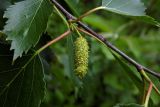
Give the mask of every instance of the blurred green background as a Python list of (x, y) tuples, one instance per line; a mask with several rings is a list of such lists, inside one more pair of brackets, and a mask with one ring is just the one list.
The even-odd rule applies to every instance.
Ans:
[[(41, 103), (41, 107), (112, 107), (118, 103), (128, 104), (129, 103), (139, 103), (140, 105), (142, 94), (138, 89), (134, 83), (132, 78), (124, 71), (122, 67), (105, 46), (98, 41), (93, 38), (86, 37), (89, 43), (90, 47), (89, 70), (87, 76), (82, 80), (77, 79), (74, 74), (72, 70), (73, 68), (71, 64), (72, 56), (72, 43), (67, 43), (70, 39), (74, 40), (77, 36), (76, 34), (73, 34), (69, 37), (64, 39), (53, 45), (41, 54), (44, 58), (45, 71), (46, 87), (46, 95), (42, 104)], [(95, 13), (84, 18), (83, 21), (96, 31), (101, 34), (120, 49), (128, 55), (137, 61), (144, 65), (157, 71), (160, 71), (160, 30), (159, 28), (134, 19), (119, 15), (104, 11), (99, 11)], [(78, 16), (89, 10), (93, 8), (101, 5), (101, 0), (58, 0), (66, 9), (76, 16)], [(46, 30), (47, 34), (50, 35), (49, 39), (54, 38), (59, 35), (63, 33), (67, 28), (61, 19), (54, 10), (53, 14), (49, 17), (48, 26)], [(151, 16), (160, 21), (160, 0), (143, 0), (147, 8), (146, 13)], [(2, 18), (4, 11), (11, 3), (6, 0), (0, 0), (0, 30), (2, 30), (6, 20)], [(153, 91), (150, 102), (150, 107), (160, 107), (160, 97)], [(134, 74), (139, 76), (136, 70), (130, 64), (129, 66)], [(158, 80), (151, 76), (151, 77), (160, 88), (160, 84)], [(46, 40), (46, 35), (43, 35), (44, 40)], [(12, 4), (15, 0), (12, 0)]]

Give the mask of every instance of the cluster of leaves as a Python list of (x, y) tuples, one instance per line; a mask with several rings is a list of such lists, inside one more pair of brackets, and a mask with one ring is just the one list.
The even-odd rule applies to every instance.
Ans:
[[(73, 42), (77, 35), (74, 33), (67, 38), (67, 42), (64, 40), (55, 45), (49, 49), (44, 51), (41, 56), (35, 56), (36, 49), (46, 42), (47, 34), (52, 35), (58, 35), (67, 29), (55, 10), (53, 12), (53, 7), (49, 0), (27, 0), (19, 2), (15, 0), (3, 0), (0, 4), (1, 13), (0, 22), (0, 30), (4, 27), (3, 33), (0, 32), (0, 104), (4, 107), (9, 107), (13, 106), (18, 107), (39, 107), (41, 105), (42, 107), (59, 106), (66, 106), (71, 107), (84, 106), (91, 107), (95, 106), (108, 107), (116, 105), (116, 107), (141, 107), (141, 105), (131, 103), (140, 103), (140, 102), (144, 88), (141, 78), (134, 68), (128, 66), (117, 54), (112, 53), (93, 39), (87, 38), (90, 44), (89, 72), (83, 80), (79, 80), (73, 73), (74, 66), (73, 49)], [(160, 40), (159, 36), (160, 32), (158, 28), (152, 25), (160, 26), (159, 22), (154, 20), (152, 17), (145, 15), (145, 9), (144, 4), (139, 1), (141, 0), (102, 0), (102, 5), (98, 8), (101, 9), (131, 17), (132, 19), (123, 16), (105, 12), (105, 11), (93, 14), (84, 18), (84, 22), (92, 26), (97, 31), (102, 34), (125, 52), (140, 62), (153, 68), (160, 69), (157, 65), (159, 61), (158, 57), (160, 53), (158, 44)], [(89, 0), (65, 0), (60, 2), (64, 7), (76, 16), (78, 16), (85, 11), (96, 6), (98, 6), (101, 1), (92, 0), (92, 5)], [(147, 10), (152, 16), (157, 17), (158, 12), (160, 12), (159, 6), (160, 2), (153, 0), (151, 3), (146, 0), (144, 0), (145, 5), (153, 7), (152, 10)], [(154, 91), (151, 96), (151, 101), (149, 106), (160, 106), (159, 96)], [(159, 81), (157, 78), (151, 76), (158, 87)], [(116, 61), (124, 68), (125, 73), (121, 73), (120, 67)], [(47, 88), (45, 98), (42, 104), (41, 104), (46, 86)], [(7, 18), (6, 25), (4, 26), (5, 19), (3, 18)], [(152, 24), (150, 25), (146, 24), (140, 21), (142, 21)], [(56, 38), (50, 35), (49, 39)], [(3, 39), (12, 40), (6, 43), (7, 42)], [(125, 105), (121, 104), (115, 105), (117, 103), (125, 103)], [(46, 80), (47, 85), (45, 86), (44, 79)], [(15, 51), (10, 51), (11, 48)], [(10, 4), (15, 3), (14, 6)], [(152, 12), (156, 12), (153, 15)]]

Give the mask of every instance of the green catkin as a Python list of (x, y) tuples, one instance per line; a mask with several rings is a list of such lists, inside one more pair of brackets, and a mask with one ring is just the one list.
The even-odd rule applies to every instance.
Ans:
[(88, 70), (88, 64), (89, 50), (88, 52), (89, 48), (87, 41), (84, 37), (80, 36), (81, 37), (78, 37), (74, 43), (75, 53), (75, 71), (76, 75), (80, 78), (83, 78), (86, 74)]

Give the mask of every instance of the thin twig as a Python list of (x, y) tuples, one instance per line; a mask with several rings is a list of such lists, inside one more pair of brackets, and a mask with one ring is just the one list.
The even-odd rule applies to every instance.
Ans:
[(148, 107), (148, 104), (151, 93), (153, 86), (153, 85), (154, 84), (150, 83), (147, 93), (145, 101), (144, 107)]
[[(97, 33), (90, 28), (86, 25), (80, 21), (78, 21), (77, 24), (84, 29), (89, 33), (93, 35), (93, 36), (97, 38), (111, 49), (121, 56), (131, 64), (135, 66), (136, 68), (140, 68), (138, 67), (145, 69), (143, 70), (157, 77), (158, 78), (160, 78), (160, 73), (155, 72), (145, 67), (138, 63), (134, 60), (128, 56), (116, 47), (113, 45), (106, 39), (101, 35)], [(67, 19), (71, 20), (75, 20), (78, 18), (76, 18), (67, 11), (55, 0), (51, 0), (51, 1), (64, 15)]]
[(46, 44), (38, 50), (37, 49), (36, 54), (38, 54), (48, 47), (49, 46), (56, 42), (60, 40), (72, 32), (69, 30), (67, 31), (56, 38), (52, 40)]

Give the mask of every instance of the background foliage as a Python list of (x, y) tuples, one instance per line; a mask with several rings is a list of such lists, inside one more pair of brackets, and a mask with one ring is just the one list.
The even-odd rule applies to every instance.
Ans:
[[(124, 63), (116, 60), (107, 48), (105, 46), (99, 43), (95, 39), (87, 38), (89, 42), (90, 48), (89, 70), (87, 75), (81, 82), (76, 78), (71, 70), (71, 65), (67, 62), (71, 63), (71, 59), (68, 55), (72, 56), (72, 44), (68, 44), (67, 41), (73, 41), (77, 35), (73, 34), (69, 37), (60, 41), (44, 51), (41, 55), (45, 73), (46, 89), (46, 94), (44, 99), (40, 107), (53, 107), (51, 106), (60, 107), (114, 107), (118, 103), (127, 104), (132, 103), (136, 103), (140, 104), (141, 100), (142, 94), (139, 90), (143, 86), (135, 84), (136, 81), (133, 81), (134, 77), (128, 76), (128, 74), (133, 73), (134, 75), (138, 75), (135, 69), (130, 66), (120, 66)], [(160, 29), (152, 25), (147, 24), (138, 20), (132, 20), (135, 18), (130, 18), (123, 16), (104, 11), (99, 11), (91, 15), (90, 15), (83, 19), (84, 22), (91, 26), (94, 30), (103, 35), (120, 49), (128, 55), (135, 59), (142, 64), (150, 68), (153, 68), (158, 71), (160, 68), (160, 49), (159, 45), (160, 39)], [(49, 18), (46, 31), (47, 33), (42, 36), (40, 41), (37, 45), (36, 48), (40, 47), (48, 41), (64, 32), (67, 28), (55, 11), (52, 14)], [(100, 5), (101, 5), (101, 0), (63, 0), (65, 1), (58, 0), (65, 8), (71, 12), (76, 16), (78, 16), (91, 9)], [(156, 0), (143, 0), (147, 9), (147, 15), (149, 15), (160, 21), (159, 17), (160, 11), (160, 1)], [(7, 7), (18, 0), (0, 0), (0, 30), (3, 30), (4, 25), (6, 21), (3, 17), (4, 11)], [(151, 96), (150, 107), (160, 107), (160, 97), (153, 91)], [(0, 36), (0, 40), (1, 44), (9, 44), (4, 41), (5, 36)], [(155, 83), (160, 88), (159, 81), (155, 78), (151, 76)], [(4, 62), (4, 57), (0, 57), (0, 68), (3, 60)], [(41, 75), (39, 69), (37, 75)], [(2, 48), (0, 48), (0, 52), (3, 52)], [(37, 60), (37, 63), (40, 63), (38, 58)], [(7, 55), (5, 59), (8, 59)]]

